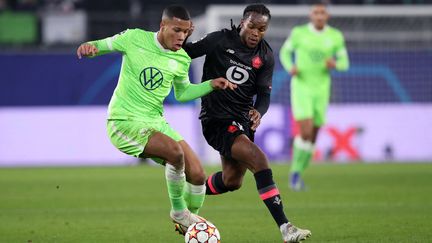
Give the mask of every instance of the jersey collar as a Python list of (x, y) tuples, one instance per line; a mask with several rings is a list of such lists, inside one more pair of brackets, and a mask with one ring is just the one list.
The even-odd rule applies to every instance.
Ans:
[(168, 49), (166, 49), (164, 48), (157, 38), (157, 34), (160, 32), (155, 32), (154, 35), (154, 39), (156, 44), (159, 48), (161, 51), (166, 52), (172, 51)]
[(326, 24), (322, 30), (320, 30), (316, 29), (312, 23), (309, 23), (308, 26), (309, 30), (314, 33), (320, 34), (325, 32), (327, 30), (328, 26)]

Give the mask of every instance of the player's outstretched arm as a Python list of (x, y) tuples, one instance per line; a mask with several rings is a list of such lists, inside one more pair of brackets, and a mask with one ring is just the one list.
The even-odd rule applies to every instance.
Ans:
[(98, 40), (90, 41), (82, 44), (78, 47), (77, 51), (77, 55), (80, 60), (83, 56), (88, 57), (92, 57), (114, 52), (119, 52), (126, 53), (126, 51), (130, 42), (129, 40), (131, 36), (137, 33), (137, 30), (125, 30), (125, 31), (110, 37)]
[(174, 92), (176, 100), (181, 102), (185, 102), (199, 98), (208, 94), (214, 90), (227, 89), (233, 90), (238, 86), (230, 82), (224, 78), (217, 78), (215, 79), (206, 81), (199, 84), (191, 84), (188, 80), (184, 81), (174, 81)]
[(97, 55), (99, 51), (97, 47), (95, 45), (88, 43), (82, 43), (77, 49), (76, 54), (77, 52), (77, 56), (80, 60), (84, 55), (84, 57), (88, 57)]

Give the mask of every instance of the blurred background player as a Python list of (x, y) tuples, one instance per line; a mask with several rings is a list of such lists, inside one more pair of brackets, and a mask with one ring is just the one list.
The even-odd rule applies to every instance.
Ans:
[(222, 77), (206, 81), (200, 84), (190, 84), (188, 73), (191, 60), (181, 47), (192, 25), (189, 13), (184, 7), (172, 5), (166, 8), (163, 13), (159, 32), (151, 32), (138, 29), (127, 30), (112, 37), (82, 44), (77, 51), (78, 57), (87, 56), (95, 56), (113, 52), (120, 52), (124, 55), (118, 83), (109, 105), (107, 129), (112, 143), (121, 151), (129, 155), (144, 158), (148, 157), (152, 158), (157, 162), (165, 165), (165, 173), (169, 196), (172, 206), (170, 215), (174, 222), (187, 227), (193, 223), (203, 220), (195, 214), (203, 203), (205, 195), (205, 174), (198, 158), (179, 133), (172, 129), (163, 116), (163, 102), (174, 85), (175, 98), (180, 101), (192, 100), (207, 94), (216, 89), (234, 88), (235, 86)]
[[(208, 195), (215, 195), (240, 189), (246, 170), (250, 170), (254, 175), (258, 192), (277, 224), (285, 242), (297, 242), (305, 239), (311, 235), (311, 231), (298, 228), (290, 223), (285, 215), (281, 198), (277, 187), (274, 181), (267, 157), (263, 152), (254, 142), (254, 134), (269, 106), (274, 64), (273, 52), (268, 43), (263, 39), (268, 27), (271, 16), (269, 10), (262, 4), (248, 5), (244, 10), (242, 19), (238, 27), (232, 26), (231, 30), (225, 29), (211, 33), (206, 36), (199, 41), (185, 44), (184, 48), (191, 58), (195, 58), (206, 55), (203, 71), (202, 81), (214, 77), (226, 77), (229, 81), (238, 85), (236, 90), (225, 90), (202, 97), (202, 104), (200, 116), (204, 137), (211, 146), (220, 153), (222, 164), (222, 170), (210, 176), (206, 181)], [(254, 104), (254, 95), (257, 99)]]
[[(331, 70), (346, 71), (349, 67), (349, 61), (344, 39), (342, 33), (335, 28), (328, 25), (329, 14), (324, 4), (316, 4), (312, 6), (310, 14), (310, 23), (298, 26), (293, 29), (290, 36), (285, 42), (281, 48), (279, 57), (283, 66), (292, 77), (291, 84), (291, 102), (293, 115), (295, 120), (298, 124), (300, 133), (294, 139), (292, 151), (292, 160), (290, 180), (290, 187), (294, 190), (304, 190), (304, 183), (301, 177), (305, 170), (308, 166), (314, 151), (314, 147), (320, 127), (325, 123), (326, 112), (330, 97), (331, 79), (330, 74)], [(295, 61), (291, 58), (294, 53)]]

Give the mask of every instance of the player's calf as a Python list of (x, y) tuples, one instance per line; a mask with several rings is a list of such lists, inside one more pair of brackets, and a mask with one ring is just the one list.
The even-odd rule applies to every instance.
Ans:
[(206, 181), (206, 194), (209, 195), (215, 195), (237, 190), (241, 188), (243, 179), (243, 174), (239, 175), (230, 176), (220, 171), (209, 176), (209, 177)]
[(222, 173), (223, 172), (219, 171), (209, 176), (206, 181), (206, 194), (209, 195), (215, 195), (224, 193), (229, 191), (229, 190), (225, 185), (222, 178)]
[(278, 189), (276, 185), (273, 180), (272, 173), (271, 169), (267, 169), (255, 173), (254, 176), (256, 183), (258, 192), (260, 197), (268, 209), (273, 218), (279, 227), (283, 224), (289, 222), (283, 210), (283, 205), (281, 197)]

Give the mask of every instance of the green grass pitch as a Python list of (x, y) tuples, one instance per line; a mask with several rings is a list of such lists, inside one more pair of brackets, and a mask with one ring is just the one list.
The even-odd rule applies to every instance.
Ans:
[[(169, 218), (169, 206), (162, 166), (136, 166), (130, 167), (87, 168), (12, 168), (0, 169), (0, 242), (14, 243), (41, 242), (163, 242), (184, 242), (181, 236), (176, 234)], [(293, 192), (288, 189), (287, 176), (289, 167), (285, 165), (272, 165), (274, 176), (282, 195), (286, 213), (293, 223), (301, 227), (309, 228), (313, 235), (307, 242), (432, 242), (432, 164), (385, 164), (329, 164), (313, 165), (307, 172), (305, 177), (309, 190), (305, 192)], [(236, 192), (207, 198), (200, 214), (216, 224), (221, 233), (223, 243), (264, 242), (282, 242), (280, 233), (257, 194), (252, 176), (249, 172), (241, 189)], [(207, 173), (217, 170), (217, 167), (206, 167)]]

